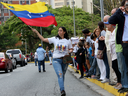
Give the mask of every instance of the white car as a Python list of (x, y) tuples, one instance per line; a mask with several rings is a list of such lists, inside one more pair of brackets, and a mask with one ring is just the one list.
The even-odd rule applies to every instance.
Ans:
[(11, 53), (15, 59), (16, 60), (16, 64), (19, 64), (21, 67), (25, 65), (25, 60), (22, 53), (20, 49), (9, 49), (11, 50), (7, 50), (6, 53), (6, 54), (10, 54)]

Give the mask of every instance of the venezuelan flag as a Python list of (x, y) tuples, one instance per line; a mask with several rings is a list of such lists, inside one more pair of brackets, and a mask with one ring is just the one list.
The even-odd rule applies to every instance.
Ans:
[(40, 2), (34, 3), (30, 5), (23, 5), (13, 4), (9, 4), (1, 2), (1, 4), (2, 4), (14, 14), (26, 24), (31, 26), (46, 27), (47, 27), (53, 24), (53, 25), (57, 26), (57, 21), (56, 23), (55, 16), (53, 14), (49, 13), (47, 6), (45, 6), (45, 2)]

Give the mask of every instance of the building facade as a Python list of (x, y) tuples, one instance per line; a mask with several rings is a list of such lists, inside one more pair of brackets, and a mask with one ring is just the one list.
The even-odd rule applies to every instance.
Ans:
[(38, 0), (36, 1), (39, 2), (37, 1), (46, 2), (46, 4), (51, 5), (53, 9), (58, 8), (60, 8), (64, 6), (70, 6), (72, 9), (73, 5), (73, 1), (74, 1), (74, 6), (78, 7), (76, 8), (81, 8), (85, 11), (91, 13), (93, 13), (93, 0)]
[[(0, 3), (0, 25), (3, 21), (4, 22), (14, 14), (12, 13)], [(36, 0), (0, 0), (0, 2), (2, 2), (12, 4), (19, 4), (23, 5), (28, 4), (36, 3)]]

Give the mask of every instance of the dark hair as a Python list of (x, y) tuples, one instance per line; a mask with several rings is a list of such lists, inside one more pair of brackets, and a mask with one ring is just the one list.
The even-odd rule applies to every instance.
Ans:
[(87, 29), (83, 29), (82, 32), (82, 33), (87, 34), (91, 32)]
[(83, 45), (83, 42), (79, 41), (81, 42), (78, 42), (78, 45), (81, 47), (83, 47), (84, 43)]
[(126, 1), (128, 1), (128, 0), (124, 0), (121, 2), (121, 6), (124, 6)]
[[(64, 37), (65, 38), (68, 40), (69, 39), (67, 31), (65, 27), (60, 27), (58, 28), (62, 28), (64, 32), (65, 32)], [(56, 37), (57, 38), (62, 39), (58, 34)]]
[(103, 22), (99, 22), (98, 25), (101, 31), (104, 30), (104, 23)]
[(89, 42), (87, 42), (84, 44), (90, 46)]
[(95, 33), (93, 33), (90, 35), (91, 39), (93, 39), (97, 37)]

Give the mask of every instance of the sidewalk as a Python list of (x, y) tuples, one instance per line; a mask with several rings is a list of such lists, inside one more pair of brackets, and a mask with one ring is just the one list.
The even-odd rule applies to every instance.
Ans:
[[(92, 91), (93, 90), (104, 96), (115, 96), (113, 95), (118, 96), (124, 96), (127, 94), (125, 93), (119, 93), (117, 89), (116, 89), (112, 86), (107, 83), (102, 83), (99, 81), (95, 79), (87, 78), (82, 78), (84, 79), (80, 79), (80, 80), (90, 87), (91, 89), (92, 87)], [(71, 73), (78, 78), (80, 77), (80, 70), (78, 75), (78, 73), (74, 73), (76, 72), (76, 70), (73, 66), (69, 65), (69, 69), (68, 67), (69, 71), (73, 72)]]

